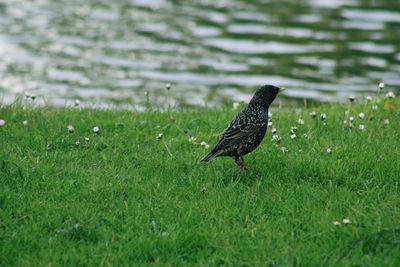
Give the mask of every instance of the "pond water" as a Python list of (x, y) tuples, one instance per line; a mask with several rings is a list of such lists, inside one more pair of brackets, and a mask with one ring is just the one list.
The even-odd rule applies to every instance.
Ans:
[[(272, 84), (288, 88), (283, 99), (290, 100), (307, 98), (322, 101), (341, 101), (351, 94), (368, 94), (375, 90), (381, 80), (392, 90), (400, 90), (400, 2), (396, 0), (267, 0), (259, 1), (237, 0), (170, 1), (164, 0), (0, 0), (0, 102), (10, 102), (18, 95), (29, 91), (53, 105), (69, 105), (75, 99), (99, 106), (142, 106), (146, 99), (145, 92), (149, 90), (152, 100), (163, 104), (167, 99), (189, 105), (217, 105), (226, 99), (237, 101), (246, 100), (261, 84)], [(165, 83), (171, 83), (172, 87), (168, 98)]]

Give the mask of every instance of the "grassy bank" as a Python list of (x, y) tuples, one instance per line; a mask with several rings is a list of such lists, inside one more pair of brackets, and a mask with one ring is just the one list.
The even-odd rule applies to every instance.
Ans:
[[(385, 104), (383, 100), (377, 104), (358, 100), (352, 105), (325, 105), (315, 109), (289, 110), (273, 109), (273, 124), (282, 140), (278, 145), (273, 140), (270, 128), (261, 146), (246, 158), (249, 170), (243, 173), (237, 172), (234, 162), (228, 158), (218, 158), (208, 164), (199, 164), (199, 160), (208, 150), (198, 143), (205, 141), (211, 146), (237, 110), (232, 109), (134, 113), (125, 111), (104, 111), (85, 109), (24, 108), (20, 106), (1, 106), (0, 116), (6, 123), (0, 130), (0, 266), (113, 265), (117, 266), (155, 263), (174, 266), (183, 264), (216, 265), (320, 266), (345, 265), (398, 266), (400, 262), (400, 132), (400, 101)], [(342, 122), (351, 116), (356, 117), (351, 129)], [(291, 140), (290, 126), (297, 126), (296, 140)], [(68, 132), (67, 125), (75, 127), (73, 133)], [(321, 113), (326, 113), (326, 121), (321, 120)], [(99, 126), (99, 133), (92, 132), (95, 126)], [(317, 114), (315, 119), (309, 114), (315, 110)], [(297, 123), (299, 118), (304, 119), (304, 124)], [(357, 117), (360, 112), (364, 113), (364, 118)]]

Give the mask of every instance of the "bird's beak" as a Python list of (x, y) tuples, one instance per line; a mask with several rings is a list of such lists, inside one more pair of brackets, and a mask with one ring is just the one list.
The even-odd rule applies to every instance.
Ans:
[(279, 93), (283, 93), (282, 92), (288, 89), (286, 88), (282, 88), (284, 87), (280, 88), (279, 89)]

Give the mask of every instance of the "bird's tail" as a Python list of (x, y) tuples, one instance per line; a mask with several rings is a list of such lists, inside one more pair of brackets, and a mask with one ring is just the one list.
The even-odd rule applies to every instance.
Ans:
[(211, 160), (215, 157), (219, 156), (222, 152), (223, 151), (212, 151), (204, 157), (201, 161), (202, 162), (207, 162)]

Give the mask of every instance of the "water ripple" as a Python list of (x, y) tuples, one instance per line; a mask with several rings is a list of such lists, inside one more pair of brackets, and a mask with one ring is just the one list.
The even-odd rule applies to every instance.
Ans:
[(142, 109), (146, 100), (144, 91), (152, 91), (152, 100), (162, 104), (166, 102), (164, 84), (172, 83), (171, 97), (175, 102), (193, 105), (213, 105), (227, 97), (237, 101), (247, 101), (255, 89), (262, 84), (271, 83), (289, 88), (286, 98), (309, 98), (325, 101), (337, 101), (346, 98), (348, 94), (365, 93), (376, 90), (376, 83), (383, 81), (391, 91), (400, 89), (400, 7), (391, 1), (336, 0), (276, 1), (213, 0), (195, 1), (141, 0), (112, 1), (108, 0), (57, 0), (33, 0), (29, 1), (3, 1), (0, 6), (0, 98), (7, 102), (14, 96), (28, 90), (46, 97), (49, 103), (62, 106), (78, 97), (82, 102), (91, 101), (102, 107), (121, 105), (134, 105)]

